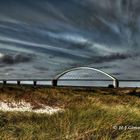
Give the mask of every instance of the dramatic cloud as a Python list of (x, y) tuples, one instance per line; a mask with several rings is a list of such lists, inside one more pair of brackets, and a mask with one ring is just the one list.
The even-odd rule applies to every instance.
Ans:
[(1, 55), (0, 58), (0, 63), (9, 64), (10, 65), (11, 64), (24, 63), (31, 62), (32, 61), (34, 56), (33, 55), (25, 54), (18, 54), (14, 55), (8, 54), (4, 54), (6, 55)]
[[(8, 71), (10, 78), (13, 74), (14, 77), (35, 77), (39, 78), (44, 76), (51, 77), (64, 70), (72, 67), (85, 66), (95, 67), (101, 69), (106, 69), (108, 73), (121, 73), (121, 75), (117, 74), (117, 78), (124, 77), (130, 79), (133, 77), (140, 77), (139, 71), (140, 65), (139, 61), (140, 43), (140, 0), (65, 0), (21, 0), (6, 0), (0, 3), (0, 52), (3, 54), (0, 54), (0, 75), (2, 78), (7, 68), (15, 68)], [(34, 54), (38, 58), (34, 60), (34, 56), (29, 54)], [(17, 54), (14, 52), (20, 52)], [(19, 64), (21, 65), (14, 65)]]
[(128, 54), (114, 53), (114, 54), (103, 56), (97, 56), (99, 57), (95, 56), (92, 60), (92, 62), (95, 63), (100, 63), (109, 62), (117, 60), (124, 60), (130, 58), (134, 58), (138, 56), (138, 54)]

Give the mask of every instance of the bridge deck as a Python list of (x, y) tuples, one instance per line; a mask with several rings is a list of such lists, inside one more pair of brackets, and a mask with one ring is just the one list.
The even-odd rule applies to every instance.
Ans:
[[(85, 87), (106, 87), (101, 84), (104, 82), (110, 82), (113, 80), (107, 79), (59, 79), (58, 82), (65, 82), (58, 85), (59, 86), (67, 86), (68, 81), (69, 82), (74, 82), (70, 85), (69, 83), (68, 86), (73, 87), (82, 87), (86, 86)], [(47, 86), (53, 86), (52, 83), (52, 79), (41, 79), (37, 78), (39, 79), (0, 79), (0, 84), (7, 85), (31, 85), (38, 86), (36, 85), (40, 86), (38, 85)], [(124, 86), (119, 85), (121, 86), (119, 87), (125, 87), (125, 85), (129, 87), (131, 87), (131, 83), (134, 83), (132, 87), (140, 87), (140, 80), (129, 80), (122, 79), (118, 80), (120, 82), (118, 83), (123, 83)], [(76, 85), (75, 82), (77, 82), (77, 83), (81, 81), (82, 82), (86, 81), (84, 82), (99, 82), (99, 86), (95, 86), (94, 83), (92, 86), (92, 84), (89, 86), (85, 84), (84, 86), (81, 85), (83, 84), (79, 85), (81, 84)], [(128, 86), (127, 84), (128, 82)]]

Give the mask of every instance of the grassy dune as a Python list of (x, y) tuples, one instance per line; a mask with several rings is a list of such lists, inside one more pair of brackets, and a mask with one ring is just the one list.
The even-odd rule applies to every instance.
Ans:
[[(140, 128), (136, 130), (136, 126), (140, 126), (140, 89), (108, 89), (96, 88), (92, 89), (68, 88), (58, 88), (32, 87), (18, 86), (20, 87), (12, 86), (0, 87), (0, 88), (0, 100), (3, 101), (5, 100), (10, 102), (14, 100), (18, 102), (18, 101), (23, 100), (29, 102), (37, 107), (39, 103), (42, 103), (51, 106), (56, 106), (64, 109), (64, 111), (53, 115), (41, 114), (37, 114), (29, 112), (4, 112), (0, 111), (0, 139), (3, 140), (53, 140), (140, 140)], [(135, 126), (135, 128), (131, 128)]]

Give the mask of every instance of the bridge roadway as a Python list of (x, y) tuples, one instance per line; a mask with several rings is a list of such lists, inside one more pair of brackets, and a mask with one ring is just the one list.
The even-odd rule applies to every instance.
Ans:
[[(0, 84), (5, 85), (31, 85), (35, 86), (39, 85), (42, 86), (40, 85), (49, 86), (53, 86), (53, 82), (52, 84), (53, 79), (0, 79)], [(57, 81), (65, 82), (69, 81), (74, 82), (72, 81), (77, 82), (83, 81), (88, 82), (92, 81), (90, 82), (110, 82), (113, 80), (107, 79), (60, 79)], [(117, 81), (120, 83), (122, 82), (125, 83), (131, 83), (136, 82), (134, 83), (139, 83), (140, 86), (140, 80), (129, 80), (121, 79)], [(73, 85), (68, 85), (69, 87), (72, 86), (70, 87), (75, 87), (75, 85), (71, 84)], [(65, 86), (65, 84), (63, 85), (64, 84), (60, 85), (57, 86)], [(88, 86), (88, 83), (87, 86), (84, 87), (90, 87), (92, 86)], [(84, 86), (79, 86), (78, 84), (78, 87), (82, 87)], [(97, 87), (101, 87), (103, 86), (99, 86)], [(93, 86), (94, 88), (94, 85)]]

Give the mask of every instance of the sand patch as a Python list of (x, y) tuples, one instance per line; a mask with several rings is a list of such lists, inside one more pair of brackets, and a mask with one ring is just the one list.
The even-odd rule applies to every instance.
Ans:
[(12, 101), (14, 102), (0, 101), (0, 110), (6, 112), (12, 112), (16, 111), (21, 112), (29, 112), (38, 113), (42, 113), (51, 114), (49, 115), (62, 111), (62, 109), (57, 107), (52, 107), (41, 104), (39, 104), (40, 106), (41, 107), (37, 108), (31, 105), (31, 104), (24, 101), (16, 102)]

